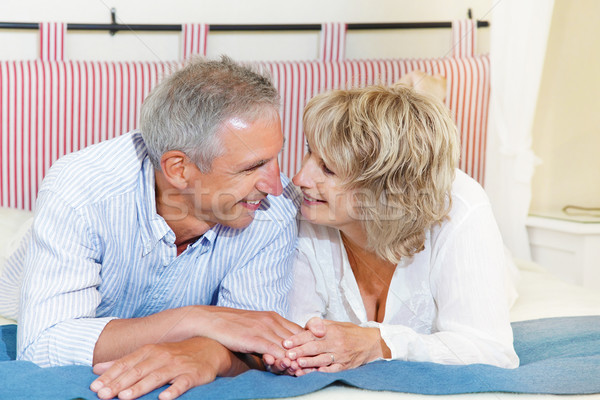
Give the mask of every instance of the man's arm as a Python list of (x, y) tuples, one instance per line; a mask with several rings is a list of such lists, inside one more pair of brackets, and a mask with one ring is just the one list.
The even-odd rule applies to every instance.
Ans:
[(99, 337), (94, 350), (94, 364), (118, 359), (148, 344), (171, 342), (178, 342), (195, 337), (203, 337), (210, 338), (222, 344), (232, 351), (243, 353), (264, 353), (282, 355), (286, 354), (281, 344), (284, 339), (303, 330), (299, 326), (272, 312), (254, 311), (212, 306), (188, 306), (168, 310), (142, 318), (116, 319), (107, 324)]

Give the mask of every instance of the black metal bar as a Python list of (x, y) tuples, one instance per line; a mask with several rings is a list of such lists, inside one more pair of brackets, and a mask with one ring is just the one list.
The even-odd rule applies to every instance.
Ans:
[[(175, 24), (104, 24), (82, 23), (67, 23), (67, 30), (106, 30), (111, 32), (124, 31), (181, 31), (182, 26)], [(216, 24), (209, 26), (210, 31), (321, 31), (321, 24), (260, 24), (230, 25)], [(373, 30), (396, 29), (420, 29), (451, 28), (452, 22), (407, 22), (403, 23), (347, 23), (347, 30)], [(0, 22), (0, 29), (39, 29), (39, 23), (12, 22)], [(477, 21), (477, 27), (489, 27), (489, 21)]]

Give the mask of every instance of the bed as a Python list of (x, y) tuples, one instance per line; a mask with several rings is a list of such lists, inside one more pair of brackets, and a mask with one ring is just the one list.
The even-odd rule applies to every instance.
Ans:
[[(458, 366), (464, 369), (426, 363), (382, 362), (335, 374), (314, 373), (301, 378), (274, 375), (259, 371), (251, 371), (235, 378), (221, 378), (209, 385), (191, 390), (182, 399), (289, 398), (299, 396), (304, 399), (428, 399), (434, 394), (436, 400), (489, 399), (600, 399), (600, 294), (585, 288), (563, 282), (535, 263), (515, 260), (519, 270), (518, 299), (511, 310), (516, 349), (521, 359), (521, 365), (512, 377), (506, 370), (485, 366)], [(0, 316), (0, 398), (14, 399), (59, 398), (96, 398), (88, 388), (94, 377), (90, 367), (70, 366), (42, 369), (29, 362), (15, 361), (16, 323)], [(13, 251), (31, 223), (33, 212), (9, 208), (0, 208), (0, 271), (8, 255)], [(148, 399), (156, 398), (158, 390), (144, 397)]]
[[(522, 364), (515, 372), (482, 366), (442, 366), (426, 363), (378, 362), (350, 371), (333, 374), (314, 373), (300, 378), (277, 376), (262, 371), (251, 371), (235, 378), (219, 378), (214, 383), (188, 391), (181, 399), (291, 398), (299, 396), (304, 399), (481, 399), (600, 399), (600, 294), (560, 281), (541, 266), (521, 260), (515, 260), (520, 276), (518, 288), (519, 296), (511, 311), (515, 341)], [(158, 79), (179, 62), (111, 62), (48, 60), (0, 62), (0, 100), (7, 108), (0, 129), (1, 136), (11, 139), (2, 142), (0, 165), (0, 270), (31, 222), (37, 190), (49, 166), (62, 155), (127, 132), (135, 127), (141, 101)], [(487, 123), (490, 83), (489, 57), (464, 50), (472, 41), (473, 25), (466, 25), (454, 35), (460, 39), (450, 57), (422, 60), (337, 60), (264, 62), (257, 65), (271, 74), (283, 100), (281, 112), (286, 143), (281, 159), (281, 170), (290, 177), (299, 167), (305, 149), (300, 114), (307, 100), (318, 92), (349, 84), (392, 83), (408, 72), (416, 69), (443, 75), (448, 81), (446, 103), (453, 113), (461, 135), (461, 169), (484, 185)], [(88, 366), (70, 366), (42, 369), (29, 362), (15, 361), (16, 322), (0, 316), (0, 399), (75, 398), (97, 398), (87, 387), (95, 377)], [(47, 97), (55, 100), (53, 107), (45, 107), (39, 99)], [(157, 398), (157, 390), (143, 398)]]

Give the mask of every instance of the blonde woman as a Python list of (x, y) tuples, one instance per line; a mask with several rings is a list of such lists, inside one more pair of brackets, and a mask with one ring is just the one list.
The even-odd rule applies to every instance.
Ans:
[(273, 370), (299, 375), (316, 370), (330, 372), (351, 368), (379, 359), (392, 359), (453, 364), (483, 363), (508, 368), (518, 367), (509, 318), (510, 287), (502, 241), (487, 197), (480, 185), (458, 169), (459, 147), (456, 128), (445, 106), (440, 101), (401, 85), (393, 87), (374, 86), (360, 89), (331, 91), (314, 97), (305, 108), (304, 125), (308, 148), (301, 170), (292, 180), (303, 192), (302, 217), (295, 266), (295, 281), (290, 300), (290, 318), (307, 329), (283, 341), (288, 353), (284, 359), (264, 358)]

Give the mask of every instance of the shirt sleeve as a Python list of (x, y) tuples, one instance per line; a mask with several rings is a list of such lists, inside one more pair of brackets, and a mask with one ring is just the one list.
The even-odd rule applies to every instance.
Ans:
[(420, 334), (405, 326), (370, 322), (362, 325), (380, 328), (381, 336), (391, 351), (392, 358), (413, 361), (424, 361), (448, 364), (465, 364), (482, 363), (507, 368), (516, 368), (520, 362), (514, 350), (505, 285), (506, 273), (502, 241), (489, 204), (482, 204), (470, 210), (464, 219), (448, 225), (447, 231), (442, 230), (437, 240), (440, 245), (432, 254), (431, 288), (438, 308), (432, 334)]
[(40, 192), (37, 203), (37, 213), (34, 220), (28, 252), (24, 262), (23, 283), (21, 294), (17, 350), (19, 359), (32, 361), (41, 366), (49, 366), (73, 364), (91, 365), (96, 342), (102, 330), (112, 318), (96, 318), (96, 310), (102, 298), (97, 289), (101, 282), (101, 244), (95, 240), (84, 219), (77, 211), (68, 205), (56, 194), (49, 191)]
[(222, 281), (220, 286), (217, 304), (219, 306), (253, 310), (274, 311), (282, 315), (286, 315), (288, 310), (288, 303), (287, 296), (291, 286), (291, 271), (293, 255), (297, 240), (297, 225), (295, 216), (291, 215), (285, 225), (271, 232), (271, 240), (243, 265), (228, 273)]
[(310, 262), (310, 257), (300, 249), (296, 249), (293, 266), (293, 283), (289, 298), (290, 306), (288, 317), (290, 320), (304, 327), (307, 321), (313, 317), (324, 318), (324, 310), (326, 310), (326, 293), (321, 287), (321, 283), (324, 282), (324, 276), (321, 274), (316, 262)]

